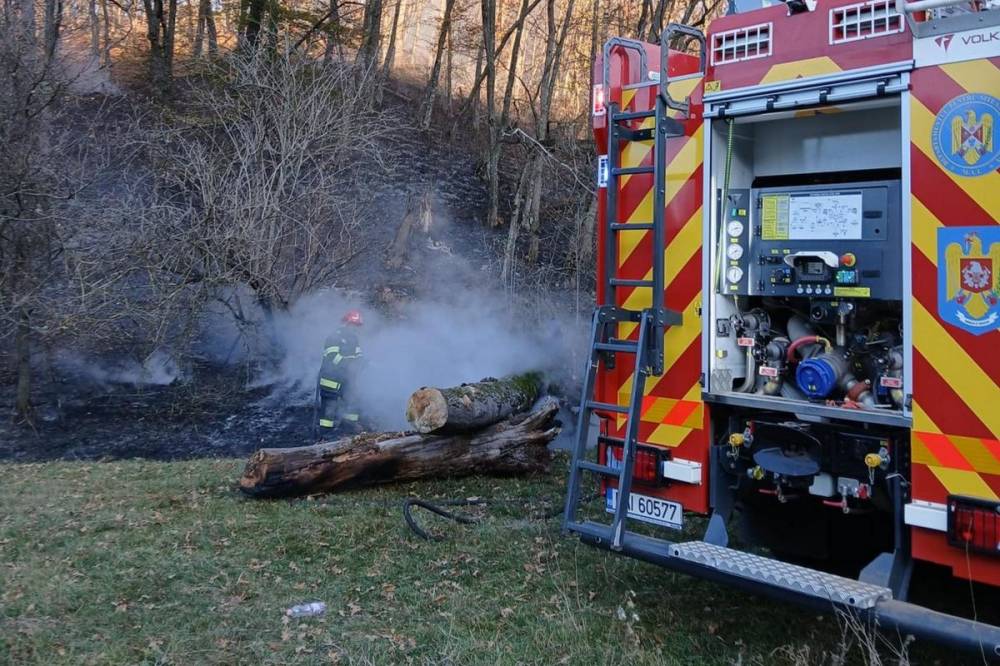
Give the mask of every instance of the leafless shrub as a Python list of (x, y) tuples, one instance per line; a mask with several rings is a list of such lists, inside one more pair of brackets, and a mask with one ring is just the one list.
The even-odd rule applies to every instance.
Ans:
[(356, 234), (364, 210), (363, 179), (384, 166), (380, 142), (388, 127), (384, 117), (371, 107), (376, 83), (366, 71), (335, 63), (323, 65), (289, 55), (243, 54), (230, 57), (195, 87), (187, 123), (142, 130), (139, 140), (157, 176), (130, 234), (134, 249), (168, 290), (196, 286), (210, 296), (238, 285), (249, 289), (263, 310), (285, 309), (304, 293), (335, 283), (345, 266), (357, 253)]

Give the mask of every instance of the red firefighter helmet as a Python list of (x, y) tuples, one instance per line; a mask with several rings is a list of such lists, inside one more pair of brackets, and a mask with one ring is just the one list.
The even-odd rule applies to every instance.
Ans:
[(346, 312), (341, 320), (346, 324), (358, 326), (363, 325), (363, 320), (361, 310), (353, 309)]

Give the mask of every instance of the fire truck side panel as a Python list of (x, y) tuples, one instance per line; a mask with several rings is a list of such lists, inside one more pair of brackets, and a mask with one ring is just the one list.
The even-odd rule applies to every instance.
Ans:
[[(685, 136), (667, 139), (664, 275), (666, 308), (682, 313), (682, 324), (668, 328), (664, 341), (664, 375), (646, 380), (638, 442), (668, 449), (672, 459), (701, 466), (701, 483), (670, 482), (653, 486), (634, 485), (635, 492), (680, 502), (686, 511), (708, 512), (708, 445), (707, 414), (700, 395), (700, 336), (702, 159), (701, 84), (697, 59), (681, 54), (671, 54), (671, 80), (669, 91), (674, 100), (691, 96), (692, 114), (683, 123)], [(652, 230), (638, 230), (619, 233), (615, 277), (639, 280), (651, 278)], [(620, 177), (617, 219), (625, 223), (649, 222), (653, 216), (653, 175), (635, 174)], [(601, 370), (599, 400), (628, 406), (634, 367), (632, 358), (619, 355), (614, 370)], [(628, 111), (648, 110), (655, 106), (656, 85), (611, 89), (611, 98)], [(619, 160), (622, 168), (651, 165), (653, 161), (653, 141), (624, 143)], [(649, 288), (618, 288), (616, 304), (632, 311), (652, 306)], [(625, 415), (606, 415), (605, 434), (623, 437), (626, 423)], [(637, 339), (638, 331), (636, 324), (623, 323), (616, 334), (621, 339)], [(659, 48), (646, 44), (648, 62), (659, 63)], [(653, 128), (652, 117), (636, 128)], [(605, 238), (599, 239), (602, 256)], [(599, 297), (603, 296), (604, 285), (599, 285)], [(600, 210), (602, 231), (605, 212)], [(607, 452), (602, 450), (602, 459), (607, 461)], [(607, 140), (598, 132), (597, 141)]]
[(994, 125), (1000, 118), (1000, 56), (920, 68), (913, 72), (910, 100), (911, 163), (913, 371), (912, 499), (925, 503), (925, 512), (938, 511), (939, 522), (921, 521), (926, 527), (913, 527), (913, 556), (952, 567), (955, 575), (1000, 585), (1000, 559), (949, 546), (943, 531), (949, 494), (997, 501), (1000, 497), (1000, 359), (996, 343), (1000, 326), (1000, 284), (993, 272), (1000, 269), (1000, 150)]

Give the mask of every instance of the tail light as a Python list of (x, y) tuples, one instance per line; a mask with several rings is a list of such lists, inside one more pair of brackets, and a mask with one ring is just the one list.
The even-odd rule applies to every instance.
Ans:
[[(640, 445), (636, 446), (636, 455), (633, 467), (633, 480), (648, 485), (660, 485), (665, 481), (662, 473), (663, 463), (669, 455), (665, 450), (654, 447)], [(623, 445), (608, 443), (606, 447), (606, 463), (609, 467), (620, 468), (623, 456)]]
[(1000, 555), (1000, 502), (957, 496), (949, 496), (948, 500), (947, 531), (949, 544), (972, 551)]
[(601, 84), (594, 84), (592, 91), (592, 115), (596, 117), (605, 115), (606, 109), (605, 88), (602, 82)]

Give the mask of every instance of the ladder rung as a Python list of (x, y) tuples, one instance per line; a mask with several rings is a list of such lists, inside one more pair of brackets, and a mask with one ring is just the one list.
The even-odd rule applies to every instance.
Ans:
[(587, 461), (579, 461), (577, 464), (578, 468), (595, 473), (604, 475), (617, 477), (620, 476), (620, 469)]
[(650, 141), (654, 139), (654, 130), (651, 128), (633, 130), (633, 129), (620, 128), (618, 134), (618, 140), (624, 142), (635, 142)]
[(612, 169), (612, 174), (616, 176), (625, 175), (648, 174), (654, 173), (654, 166), (638, 166), (636, 167), (625, 167)]
[(654, 281), (649, 280), (623, 279), (613, 278), (608, 281), (613, 286), (649, 287), (654, 287)]
[(629, 342), (627, 343), (595, 343), (594, 348), (600, 351), (634, 353), (638, 351), (637, 343)]
[(606, 403), (594, 401), (587, 401), (586, 406), (591, 409), (616, 412), (618, 413), (627, 414), (631, 409), (627, 406), (623, 406), (616, 404)]
[(655, 227), (654, 223), (648, 222), (644, 222), (642, 223), (612, 223), (610, 227), (612, 231), (630, 231), (651, 230)]
[(648, 110), (616, 113), (612, 115), (612, 120), (616, 122), (654, 117), (656, 113), (656, 109), (650, 109)]

